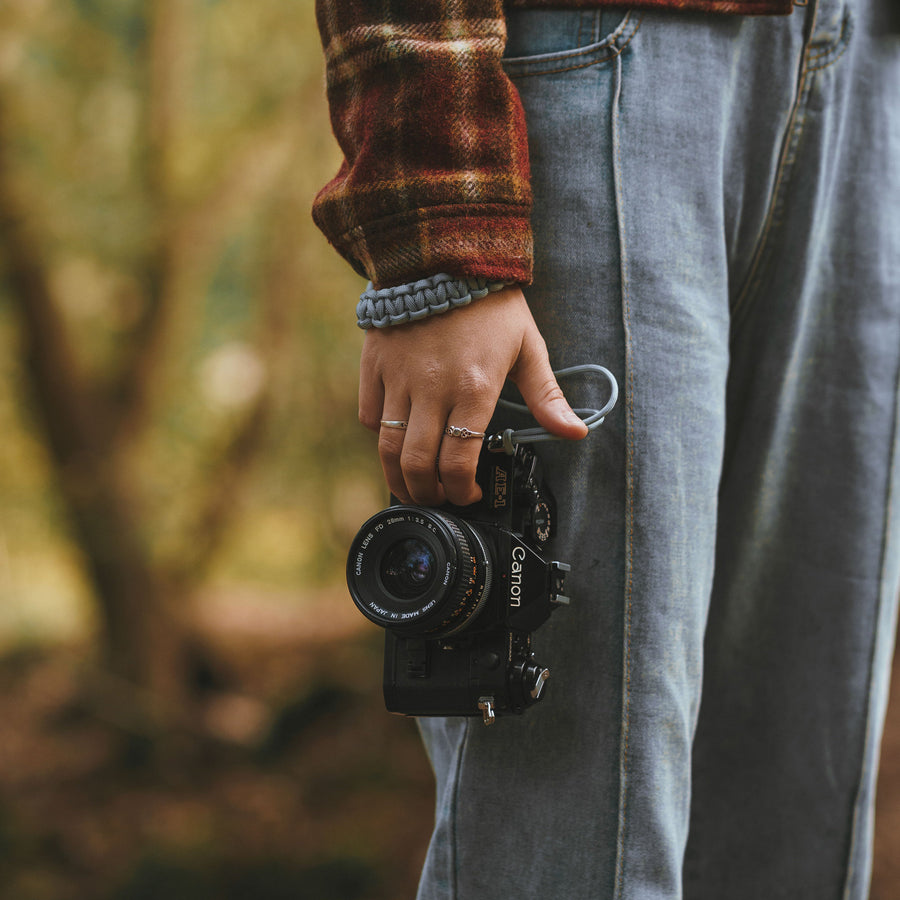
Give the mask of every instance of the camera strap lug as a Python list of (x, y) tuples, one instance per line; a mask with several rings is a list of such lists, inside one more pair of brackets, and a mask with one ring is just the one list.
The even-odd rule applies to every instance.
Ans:
[(504, 431), (487, 435), (485, 439), (485, 445), (490, 452), (497, 453), (504, 453), (511, 456), (515, 454), (516, 450), (516, 446), (511, 440), (513, 432), (511, 428)]
[(565, 575), (572, 569), (569, 564), (556, 561), (550, 562), (551, 583), (550, 602), (555, 605), (560, 606), (568, 606), (570, 603), (570, 598), (562, 593), (564, 587)]
[(481, 711), (483, 716), (483, 721), (485, 725), (491, 725), (495, 723), (496, 719), (494, 708), (495, 697), (491, 696), (485, 696), (478, 699), (478, 707)]
[[(536, 673), (534, 684), (530, 692), (530, 695), (533, 700), (538, 700), (543, 690), (545, 683), (550, 678), (550, 671), (546, 667)], [(530, 671), (534, 674), (534, 669)]]

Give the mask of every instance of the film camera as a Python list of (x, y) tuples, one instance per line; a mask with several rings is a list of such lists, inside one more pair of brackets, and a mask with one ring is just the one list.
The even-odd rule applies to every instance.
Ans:
[(554, 532), (554, 501), (542, 480), (538, 458), (527, 444), (503, 447), (498, 437), (484, 441), (476, 477), (483, 492), (481, 501), (466, 507), (423, 508), (396, 504), (376, 514), (364, 524), (353, 541), (348, 555), (347, 580), (354, 603), (367, 618), (385, 629), (384, 696), (388, 710), (409, 715), (479, 715), (490, 725), (498, 714), (520, 713), (539, 700), (550, 671), (535, 661), (531, 648), (533, 631), (543, 624), (557, 606), (569, 603), (563, 592), (567, 564), (543, 559), (540, 551)]

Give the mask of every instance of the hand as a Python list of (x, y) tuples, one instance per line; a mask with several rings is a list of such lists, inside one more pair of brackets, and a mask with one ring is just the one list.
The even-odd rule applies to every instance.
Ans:
[[(416, 322), (367, 332), (361, 358), (359, 406), (361, 423), (379, 434), (379, 452), (388, 487), (401, 502), (432, 506), (448, 501), (461, 506), (474, 502), (482, 496), (474, 476), (482, 441), (444, 435), (447, 424), (485, 432), (507, 376), (515, 383), (536, 420), (555, 435), (570, 439), (582, 439), (589, 431), (568, 405), (550, 367), (547, 350), (520, 288), (508, 287), (468, 306)], [(406, 430), (380, 426), (381, 419), (408, 421)]]

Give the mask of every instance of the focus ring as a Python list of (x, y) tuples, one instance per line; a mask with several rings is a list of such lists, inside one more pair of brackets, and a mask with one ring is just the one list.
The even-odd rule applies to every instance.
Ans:
[[(450, 610), (441, 623), (429, 629), (427, 633), (437, 636), (446, 636), (456, 631), (467, 622), (480, 597), (472, 598), (473, 587), (478, 581), (478, 561), (473, 553), (469, 539), (456, 522), (432, 509), (432, 514), (442, 522), (452, 534), (455, 541), (458, 560), (456, 581), (448, 603)], [(462, 622), (458, 621), (462, 616)]]

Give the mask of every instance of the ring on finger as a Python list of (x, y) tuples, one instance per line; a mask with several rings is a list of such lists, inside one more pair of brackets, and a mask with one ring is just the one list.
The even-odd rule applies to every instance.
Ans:
[(463, 427), (452, 425), (448, 425), (443, 432), (448, 436), (464, 439), (475, 438), (479, 438), (483, 439), (486, 435), (485, 432), (476, 431)]
[(382, 427), (392, 428), (397, 429), (406, 429), (408, 425), (408, 422), (404, 420), (381, 420), (380, 423)]

